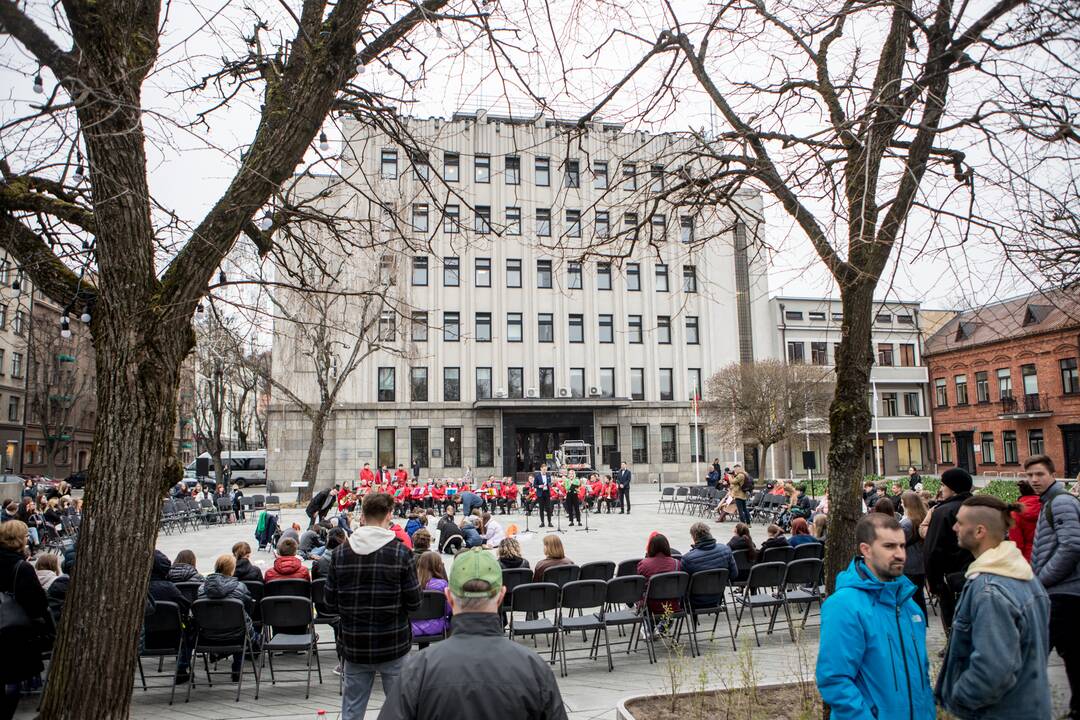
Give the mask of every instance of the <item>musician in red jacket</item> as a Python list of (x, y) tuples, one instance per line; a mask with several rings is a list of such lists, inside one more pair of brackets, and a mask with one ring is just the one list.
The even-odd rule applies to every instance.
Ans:
[(394, 474), (395, 480), (400, 484), (404, 484), (408, 482), (409, 478), (409, 474), (402, 464), (399, 464)]
[(441, 512), (445, 512), (445, 508), (447, 504), (447, 488), (444, 480), (439, 480), (433, 486), (430, 494), (433, 505)]
[(500, 514), (508, 514), (512, 509), (517, 500), (518, 488), (515, 482), (510, 477), (504, 477), (499, 490), (499, 498)]
[(369, 487), (375, 482), (375, 475), (371, 468), (369, 463), (364, 463), (363, 467), (360, 472), (359, 478), (361, 485), (366, 485)]
[(606, 512), (610, 514), (613, 506), (617, 504), (618, 500), (618, 484), (611, 476), (607, 476), (604, 486), (604, 490), (603, 494), (606, 507)]

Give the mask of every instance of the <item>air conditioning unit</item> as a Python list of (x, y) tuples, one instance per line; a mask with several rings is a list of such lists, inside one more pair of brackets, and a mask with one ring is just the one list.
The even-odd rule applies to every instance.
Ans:
[(596, 386), (591, 386), (589, 392), (590, 396), (601, 396), (601, 389)]
[(562, 397), (569, 397), (571, 393), (569, 389), (565, 388), (560, 388), (559, 392), (559, 396)]
[(530, 398), (534, 398), (538, 397), (538, 390), (535, 388), (528, 388), (526, 392), (526, 397)]
[(506, 390), (502, 388), (498, 388), (496, 391), (495, 396), (498, 398), (505, 398), (507, 393), (506, 394)]

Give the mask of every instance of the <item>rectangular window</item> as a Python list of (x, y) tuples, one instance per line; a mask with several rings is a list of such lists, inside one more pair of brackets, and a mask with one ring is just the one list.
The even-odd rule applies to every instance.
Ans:
[(477, 427), (477, 443), (476, 466), (485, 468), (494, 466), (494, 427)]
[(428, 339), (428, 313), (424, 311), (414, 311), (411, 315), (411, 326), (410, 337), (413, 342), (426, 342)]
[(510, 236), (520, 236), (522, 232), (521, 210), (520, 207), (511, 207), (505, 207), (505, 216), (506, 224), (505, 233)]
[(411, 285), (415, 286), (428, 286), (428, 259), (425, 255), (421, 257), (413, 257), (412, 264)]
[(0, 330), (6, 329), (7, 323), (7, 315), (8, 305), (0, 305)]
[(892, 324), (892, 317), (890, 313), (878, 313), (875, 318), (875, 322), (879, 324)]
[(458, 153), (451, 153), (447, 152), (444, 155), (443, 179), (447, 182), (458, 182), (460, 178), (460, 157)]
[(674, 463), (678, 462), (677, 453), (677, 426), (671, 425), (661, 425), (660, 429), (661, 433), (661, 444), (662, 462), (667, 463)]
[(908, 416), (921, 416), (920, 392), (905, 392), (903, 396), (904, 400), (904, 413)]
[(443, 323), (443, 338), (444, 342), (459, 342), (460, 338), (460, 317), (458, 312), (445, 312)]
[(626, 190), (630, 191), (634, 191), (638, 189), (638, 184), (636, 163), (624, 163), (622, 169), (623, 185)]
[(637, 213), (629, 212), (624, 214), (624, 232), (629, 236), (637, 240), (639, 233)]
[(423, 181), (429, 180), (431, 168), (427, 158), (423, 157), (424, 158), (413, 158), (413, 168), (416, 179)]
[(460, 206), (456, 205), (446, 205), (445, 208), (443, 224), (443, 231), (447, 234), (458, 234), (460, 227)]
[(599, 314), (598, 319), (599, 326), (598, 333), (598, 343), (614, 343), (613, 330), (613, 316), (609, 314)]
[(506, 280), (508, 288), (518, 288), (522, 287), (522, 260), (519, 258), (509, 258), (506, 262)]
[(785, 321), (802, 321), (804, 317), (803, 311), (795, 311), (789, 310), (784, 313)]
[(913, 316), (909, 314), (897, 314), (896, 317), (896, 321), (900, 324), (913, 325)]
[(627, 291), (641, 291), (640, 278), (640, 265), (637, 263), (628, 263), (626, 267), (626, 273)]
[(443, 397), (444, 401), (460, 401), (460, 367), (445, 367), (443, 374)]
[(568, 316), (569, 328), (568, 342), (572, 343), (584, 343), (584, 338), (583, 327), (584, 323), (582, 314), (571, 314)]
[(474, 231), (480, 234), (491, 234), (491, 207), (487, 206), (477, 205), (475, 208)]
[(687, 293), (694, 293), (698, 292), (697, 285), (696, 266), (692, 265), (683, 265), (683, 291)]
[(552, 260), (537, 260), (537, 288), (552, 288)]
[(643, 344), (642, 315), (628, 315), (628, 342), (632, 344)]
[(658, 376), (659, 380), (659, 399), (662, 401), (669, 401), (674, 400), (673, 375), (673, 370), (670, 368), (660, 368)]
[(657, 192), (664, 190), (664, 165), (650, 165), (650, 191)]
[(536, 235), (543, 237), (551, 237), (551, 212), (549, 208), (537, 208), (535, 215), (536, 225)]
[(630, 379), (630, 395), (632, 400), (645, 400), (644, 379), (644, 368), (631, 368)]
[(612, 280), (611, 267), (610, 263), (597, 263), (597, 289), (610, 291), (612, 288)]
[(655, 267), (655, 276), (656, 292), (669, 292), (668, 271), (667, 264), (657, 264)]
[(567, 289), (578, 290), (582, 289), (583, 284), (582, 271), (582, 263), (572, 261), (567, 264)]
[(1017, 435), (1015, 430), (1006, 430), (1002, 432), (1003, 452), (1003, 462), (1007, 464), (1018, 464), (1018, 452)]
[(1076, 358), (1067, 358), (1059, 360), (1062, 382), (1062, 393), (1068, 395), (1080, 393), (1080, 375), (1078, 375), (1078, 363)]
[(580, 188), (580, 160), (567, 160), (565, 168), (565, 186), (568, 188)]
[(993, 433), (987, 432), (981, 433), (981, 462), (984, 464), (990, 464), (995, 463), (995, 449)]
[(680, 241), (683, 243), (693, 243), (695, 234), (694, 231), (694, 218), (691, 216), (680, 216)]
[(522, 313), (507, 313), (507, 342), (523, 342), (523, 318)]
[(687, 368), (688, 377), (689, 399), (692, 400), (696, 397), (700, 400), (702, 396), (703, 392), (701, 372), (701, 368)]
[(915, 356), (915, 344), (900, 344), (900, 363), (902, 367), (913, 367), (916, 365)]
[(601, 396), (607, 398), (613, 398), (615, 395), (615, 368), (600, 368), (600, 388)]
[(477, 183), (490, 183), (491, 175), (491, 157), (488, 155), (476, 155), (474, 161), (474, 181)]
[(1042, 429), (1033, 429), (1028, 431), (1029, 455), (1037, 455), (1044, 454), (1044, 433)]
[(411, 462), (417, 464), (420, 468), (425, 468), (429, 467), (429, 432), (428, 428), (410, 428), (410, 454)]
[(520, 399), (524, 397), (524, 369), (520, 367), (508, 367), (507, 384), (507, 397), (515, 399)]
[(662, 239), (666, 238), (666, 216), (662, 214), (657, 213), (650, 216), (650, 227), (651, 237), (658, 239)]
[(610, 228), (609, 211), (595, 211), (595, 235), (599, 238), (607, 238), (610, 234)]
[(801, 364), (805, 363), (804, 342), (790, 341), (787, 344), (788, 364)]
[(935, 403), (936, 407), (943, 408), (948, 407), (946, 384), (946, 380), (943, 378), (938, 378), (934, 380), (935, 392)]
[(428, 369), (425, 367), (414, 367), (410, 369), (410, 399), (414, 402), (426, 402), (428, 399)]
[(570, 368), (570, 385), (571, 397), (578, 398), (583, 398), (585, 395), (585, 389), (584, 368)]
[(671, 327), (670, 316), (658, 316), (657, 321), (657, 342), (660, 344), (671, 344)]
[(968, 405), (967, 383), (967, 379), (966, 375), (958, 375), (954, 377), (955, 394), (957, 406)]
[(619, 450), (618, 439), (618, 426), (601, 426), (601, 461), (604, 467), (610, 467), (611, 463), (611, 453)]
[(507, 185), (519, 185), (521, 178), (521, 159), (517, 156), (505, 156), (505, 181)]
[(1001, 368), (996, 371), (998, 381), (999, 393), (999, 399), (1004, 399), (1012, 396), (1011, 371), (1009, 368)]
[(21, 406), (20, 397), (13, 395), (9, 397), (8, 414), (9, 422), (13, 422), (16, 423), (20, 421), (20, 414)]
[(380, 466), (395, 467), (396, 463), (396, 447), (395, 430), (392, 428), (379, 428), (377, 431), (377, 464)]
[(691, 451), (690, 462), (706, 462), (705, 441), (705, 436), (706, 428), (700, 425), (695, 426), (693, 425), (689, 426), (690, 436), (692, 439), (696, 437), (693, 441), (690, 449)]
[(807, 313), (809, 321), (825, 321), (825, 313), (823, 312), (811, 311)]
[(1038, 386), (1038, 380), (1036, 366), (1031, 364), (1021, 366), (1021, 372), (1023, 389), (1026, 396), (1037, 395), (1039, 391)]
[(538, 316), (538, 342), (545, 343), (554, 343), (553, 322), (553, 314), (547, 313), (540, 313)]
[(892, 344), (878, 344), (878, 364), (884, 367), (892, 367), (894, 364), (894, 348)]
[(811, 341), (810, 345), (811, 349), (811, 361), (813, 365), (823, 366), (828, 364), (827, 351), (827, 343), (825, 342)]
[(412, 226), (414, 231), (424, 233), (428, 232), (429, 228), (429, 215), (428, 206), (426, 203), (412, 204)]
[(535, 174), (535, 185), (545, 187), (550, 185), (550, 159), (546, 157), (537, 157), (534, 164)]
[(541, 367), (538, 374), (540, 398), (546, 398), (550, 399), (555, 397), (555, 391), (554, 368), (550, 367)]
[[(396, 286), (396, 266), (395, 257), (388, 255), (382, 255), (379, 261), (379, 271), (380, 281), (385, 285), (392, 286)], [(15, 330), (17, 334), (20, 330), (21, 323), (18, 311), (16, 314), (16, 325)]]
[(975, 380), (976, 398), (978, 403), (989, 403), (990, 397), (988, 374), (986, 371), (975, 372)]
[(898, 402), (897, 393), (893, 392), (883, 392), (881, 395), (881, 417), (896, 417), (898, 414)]
[(648, 463), (648, 452), (647, 433), (648, 427), (643, 425), (636, 425), (631, 427), (632, 445), (632, 460), (635, 465), (642, 465)]
[(457, 468), (461, 467), (461, 428), (457, 427), (443, 429), (443, 466), (447, 468)]
[(581, 225), (581, 210), (566, 210), (565, 217), (566, 217), (567, 233), (568, 237), (574, 237), (579, 238), (582, 236)]
[(378, 333), (378, 339), (381, 341), (393, 342), (396, 337), (396, 319), (393, 311), (383, 311), (380, 315)]
[(382, 179), (397, 179), (398, 175), (398, 155), (396, 150), (392, 149), (383, 149), (381, 152), (381, 159), (380, 168)]
[(458, 287), (460, 284), (460, 261), (458, 257), (443, 257), (443, 283), (445, 287)]
[(950, 435), (942, 434), (939, 439), (940, 451), (940, 461), (943, 463), (952, 463), (952, 439)]
[(475, 373), (475, 384), (476, 392), (475, 399), (479, 400), (492, 398), (492, 369), (489, 367), (477, 367)]
[(23, 353), (19, 352), (12, 352), (12, 361), (11, 378), (20, 379), (23, 377)]
[(608, 163), (605, 161), (594, 161), (592, 165), (593, 181), (593, 188), (600, 190), (607, 189), (608, 185)]
[(395, 377), (396, 373), (396, 369), (392, 367), (378, 367), (378, 401), (383, 402), (394, 402), (396, 395), (396, 382)]
[(897, 438), (898, 465), (902, 468), (913, 466), (917, 468), (923, 466), (922, 449), (922, 440), (919, 438), (902, 438)]
[(491, 262), (491, 258), (478, 258), (475, 260), (474, 281), (476, 287), (491, 287), (492, 281)]
[(688, 345), (696, 345), (700, 344), (699, 325), (699, 316), (686, 316), (685, 323), (686, 337)]
[(477, 312), (475, 315), (475, 340), (478, 342), (491, 342), (492, 336), (492, 320), (490, 312)]

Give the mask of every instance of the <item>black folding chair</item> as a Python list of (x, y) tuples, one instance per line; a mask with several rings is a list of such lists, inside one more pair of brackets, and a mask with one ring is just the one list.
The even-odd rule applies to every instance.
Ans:
[(174, 583), (177, 588), (189, 603), (194, 603), (198, 598), (198, 592), (203, 583), (196, 581), (185, 581), (185, 582)]
[(265, 595), (265, 585), (262, 581), (244, 580), (243, 583), (247, 588), (253, 600), (254, 605), (250, 614), (253, 622), (257, 630), (261, 622), (261, 601)]
[[(754, 631), (756, 644), (760, 648), (760, 642), (754, 609), (774, 609), (785, 606), (781, 589), (786, 571), (786, 565), (781, 562), (757, 563), (752, 568), (742, 592), (736, 599), (739, 605), (737, 612), (736, 638), (741, 625), (741, 621), (745, 611), (749, 609)], [(792, 639), (794, 642), (794, 634), (791, 630)]]
[(785, 564), (792, 561), (795, 557), (795, 548), (788, 546), (771, 547), (763, 551), (759, 560), (760, 563), (780, 562)]
[(608, 561), (598, 561), (584, 564), (580, 566), (579, 580), (600, 580), (606, 582), (614, 577), (616, 569), (616, 562)]
[[(538, 635), (553, 636), (550, 663), (555, 664), (558, 649), (560, 632), (553, 622), (539, 614), (558, 609), (560, 588), (553, 583), (526, 583), (516, 587), (513, 592), (511, 602), (511, 611), (509, 615), (509, 636), (511, 640), (519, 636), (532, 636), (535, 642)], [(515, 615), (520, 612), (536, 619), (516, 620)]]
[[(409, 621), (414, 622), (436, 620), (447, 617), (446, 600), (445, 596), (442, 592), (435, 590), (423, 590), (421, 598), (421, 603), (418, 609), (409, 613)], [(413, 635), (413, 642), (417, 644), (427, 644), (445, 639), (447, 635), (445, 628), (442, 633), (422, 635)]]
[[(314, 629), (312, 604), (309, 597), (295, 596), (272, 596), (263, 598), (260, 609), (263, 622), (263, 639), (261, 653), (262, 657), (268, 659), (272, 684), (276, 684), (273, 656), (274, 652), (306, 652), (306, 688), (305, 699), (309, 698), (312, 662), (314, 656), (320, 685), (322, 684), (321, 667), (316, 645), (317, 639)], [(304, 632), (298, 633), (293, 631), (299, 628), (305, 628)], [(259, 699), (257, 688), (255, 699)]]
[(153, 613), (144, 619), (143, 632), (143, 641), (137, 660), (142, 687), (145, 692), (148, 688), (143, 666), (141, 661), (143, 657), (155, 657), (161, 659), (168, 657), (175, 657), (174, 670), (170, 684), (171, 689), (169, 703), (173, 704), (184, 631), (179, 606), (175, 603), (167, 601), (155, 601)]
[(660, 513), (665, 507), (672, 508), (674, 507), (674, 498), (675, 488), (671, 487), (663, 488), (659, 501), (657, 512)]
[(561, 588), (566, 584), (578, 580), (580, 573), (580, 567), (576, 565), (563, 565), (547, 568), (544, 572), (542, 578), (542, 582), (547, 583), (552, 583)]
[[(733, 650), (737, 650), (725, 599), (725, 595), (729, 582), (729, 569), (723, 568), (695, 572), (691, 577), (688, 592), (688, 611), (692, 626), (692, 632), (696, 641), (700, 631), (698, 619), (702, 616), (714, 615), (714, 624), (710, 632), (710, 641), (714, 639), (720, 613), (725, 615)], [(716, 598), (712, 602), (708, 598)]]
[[(561, 648), (560, 659), (562, 677), (567, 676), (566, 663), (567, 659), (566, 634), (580, 630), (587, 641), (587, 631), (594, 631), (593, 639), (589, 648), (589, 659), (595, 659), (598, 655), (600, 636), (602, 631), (610, 673), (613, 668), (608, 631), (604, 619), (607, 586), (604, 580), (579, 580), (568, 582), (562, 587), (560, 609), (556, 621), (556, 627), (563, 633), (558, 644)], [(597, 608), (597, 613), (585, 613), (586, 609)], [(579, 616), (573, 616), (574, 609), (579, 612)]]
[[(228, 655), (239, 653), (250, 659), (255, 680), (257, 698), (260, 678), (254, 656), (255, 650), (246, 627), (244, 602), (236, 599), (200, 599), (192, 604), (192, 613), (195, 629), (192, 656), (193, 660), (202, 654), (208, 683), (212, 688), (212, 680), (208, 658), (209, 654)], [(189, 701), (191, 690), (194, 686), (196, 673), (192, 666), (185, 703)], [(242, 663), (237, 684), (236, 702), (239, 701), (244, 672)]]
[[(793, 561), (786, 566), (786, 571), (782, 586), (782, 590), (785, 609), (792, 605), (805, 605), (800, 630), (805, 627), (812, 605), (815, 601), (821, 606), (823, 599), (819, 586), (823, 565), (823, 560), (819, 558), (806, 558)], [(787, 616), (789, 624), (792, 617), (788, 611)]]
[(624, 560), (618, 563), (615, 577), (624, 577), (637, 575), (637, 566), (641, 558)]
[(264, 597), (289, 596), (295, 596), (311, 598), (311, 581), (302, 579), (279, 579), (264, 583)]
[[(690, 575), (682, 570), (655, 574), (648, 579), (645, 594), (644, 610), (646, 631), (645, 635), (651, 663), (657, 662), (653, 637), (660, 620), (673, 620), (673, 626), (670, 630), (673, 641), (677, 643), (688, 615), (683, 601), (689, 586)], [(691, 657), (697, 656), (696, 640), (693, 633), (689, 633)], [(660, 615), (655, 614), (649, 605), (659, 603), (666, 610)]]
[(819, 542), (814, 542), (810, 543), (802, 543), (794, 548), (794, 554), (792, 560), (795, 561), (805, 559), (824, 559), (824, 545)]
[(644, 594), (646, 583), (645, 577), (637, 574), (614, 578), (607, 583), (606, 601), (607, 605), (604, 615), (605, 626), (616, 627), (621, 636), (624, 626), (629, 626), (630, 639), (625, 649), (628, 655), (634, 647), (636, 628), (644, 624), (644, 617), (634, 609), (634, 605), (639, 601)]

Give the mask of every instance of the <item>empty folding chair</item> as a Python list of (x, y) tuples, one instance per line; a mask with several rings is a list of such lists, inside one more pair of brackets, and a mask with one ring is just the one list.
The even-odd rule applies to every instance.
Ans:
[(795, 548), (788, 546), (782, 546), (780, 547), (771, 547), (763, 551), (758, 561), (762, 563), (781, 562), (786, 564), (794, 559), (795, 555)]
[(616, 564), (611, 561), (597, 561), (584, 564), (580, 566), (579, 580), (601, 580), (605, 582), (615, 576)]
[(265, 501), (265, 505), (266, 509), (276, 510), (280, 510), (281, 504), (280, 496), (276, 495), (267, 495)]
[(174, 657), (174, 670), (169, 684), (171, 689), (169, 703), (173, 704), (184, 631), (178, 604), (167, 601), (155, 601), (153, 612), (144, 619), (143, 632), (143, 640), (137, 659), (142, 688), (148, 690), (143, 666), (141, 661), (143, 657), (155, 657), (159, 658)]
[(662, 490), (659, 500), (657, 512), (660, 513), (667, 507), (667, 512), (670, 512), (674, 505), (674, 498), (675, 488), (671, 487), (667, 487)]
[[(550, 663), (555, 664), (560, 632), (552, 621), (539, 614), (558, 609), (560, 588), (552, 583), (527, 583), (518, 586), (514, 589), (511, 600), (511, 611), (509, 617), (509, 636), (511, 640), (519, 636), (531, 636), (535, 639), (539, 635), (547, 635), (553, 637)], [(516, 613), (525, 613), (527, 617), (534, 617), (535, 619), (516, 620)]]
[(689, 495), (690, 488), (686, 486), (682, 486), (676, 489), (673, 503), (673, 507), (681, 512), (685, 512), (687, 499)]
[(736, 650), (734, 635), (730, 622), (725, 595), (729, 582), (729, 570), (724, 568), (695, 572), (691, 577), (688, 592), (688, 612), (691, 622), (691, 631), (696, 643), (699, 631), (699, 620), (701, 616), (714, 615), (714, 623), (710, 633), (710, 640), (714, 639), (720, 613), (724, 615), (727, 623), (733, 650)]
[[(274, 652), (306, 652), (306, 686), (305, 699), (309, 698), (313, 656), (321, 685), (321, 666), (316, 646), (317, 638), (314, 629), (312, 604), (309, 598), (292, 596), (272, 596), (263, 598), (260, 604), (260, 611), (263, 622), (262, 658), (268, 659), (272, 684), (276, 684), (273, 656)], [(254, 698), (258, 699), (258, 688)]]
[[(607, 584), (601, 580), (579, 580), (570, 582), (563, 586), (561, 595), (560, 610), (557, 616), (556, 627), (565, 634), (560, 636), (560, 653), (561, 673), (564, 678), (567, 674), (566, 665), (567, 658), (566, 633), (581, 631), (584, 638), (590, 630), (594, 632), (593, 640), (589, 648), (589, 658), (594, 659), (598, 655), (600, 636), (602, 632), (608, 662), (609, 672), (613, 669), (608, 633), (604, 618)], [(594, 613), (584, 612), (594, 608), (598, 611)], [(574, 610), (579, 612), (579, 616), (572, 616)]]
[[(773, 610), (769, 617), (774, 617), (776, 609), (784, 605), (781, 588), (786, 570), (786, 566), (783, 562), (757, 563), (752, 567), (742, 592), (735, 597), (738, 604), (737, 614), (736, 637), (739, 631), (744, 613), (749, 610), (754, 631), (756, 644), (760, 647), (760, 642), (754, 609)], [(794, 642), (793, 630), (791, 638)]]
[(278, 579), (264, 583), (264, 597), (285, 596), (297, 596), (311, 598), (311, 581), (302, 579)]
[(819, 559), (824, 559), (824, 545), (818, 541), (811, 543), (803, 543), (794, 548), (794, 554), (791, 560), (798, 560), (814, 558)]
[[(820, 606), (824, 599), (819, 588), (819, 583), (823, 567), (823, 560), (819, 558), (806, 558), (793, 561), (786, 566), (786, 571), (781, 590), (786, 611), (790, 605), (805, 605), (800, 629), (804, 628), (813, 603), (817, 602)], [(786, 614), (790, 625), (791, 619), (789, 610)]]
[(606, 596), (607, 608), (604, 615), (605, 626), (616, 627), (621, 634), (624, 626), (629, 626), (630, 638), (625, 652), (629, 653), (633, 647), (636, 636), (634, 631), (639, 626), (643, 625), (644, 617), (634, 610), (634, 605), (644, 596), (646, 581), (643, 575), (629, 575), (608, 580)]
[[(212, 686), (208, 657), (211, 653), (217, 655), (231, 655), (239, 653), (250, 660), (256, 685), (256, 698), (259, 690), (259, 675), (254, 656), (254, 648), (246, 627), (244, 603), (236, 599), (200, 599), (192, 604), (192, 615), (195, 626), (192, 656), (193, 665), (200, 653), (203, 657), (208, 683)], [(185, 703), (189, 701), (191, 690), (195, 683), (196, 671), (192, 666)], [(235, 701), (239, 701), (244, 672), (241, 662)]]
[(618, 563), (615, 577), (624, 577), (637, 575), (637, 566), (641, 559), (642, 558), (635, 558), (622, 561)]

